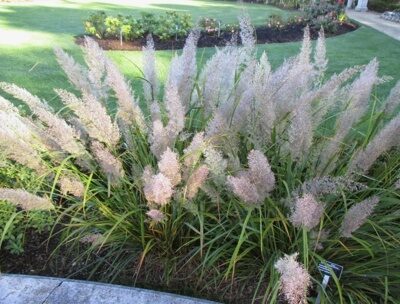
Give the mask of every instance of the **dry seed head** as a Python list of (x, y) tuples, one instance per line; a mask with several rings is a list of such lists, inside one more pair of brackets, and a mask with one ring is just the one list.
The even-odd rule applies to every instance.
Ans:
[(108, 178), (112, 184), (117, 184), (124, 176), (124, 172), (122, 164), (115, 156), (111, 154), (111, 152), (104, 147), (104, 145), (99, 142), (95, 141), (91, 143), (91, 150), (95, 159), (99, 165), (101, 169)]
[(304, 227), (310, 230), (319, 224), (319, 223), (324, 211), (324, 205), (316, 200), (314, 196), (310, 194), (305, 194), (300, 198), (296, 198), (295, 202), (293, 207), (292, 205), (292, 212), (290, 218), (290, 220), (294, 226), (299, 228)]
[(307, 297), (308, 289), (311, 285), (311, 278), (309, 274), (306, 270), (297, 260), (298, 253), (290, 255), (286, 255), (275, 263), (275, 267), (280, 275), (280, 290), (286, 301), (290, 304), (307, 304)]
[(47, 210), (54, 209), (54, 205), (48, 198), (44, 197), (40, 197), (32, 194), (22, 189), (16, 189), (0, 188), (0, 200), (8, 201), (8, 202), (21, 208), (28, 211), (31, 210)]
[(208, 176), (209, 172), (209, 170), (206, 165), (202, 165), (193, 172), (192, 173), (188, 179), (186, 187), (186, 196), (189, 200), (194, 198), (206, 180)]
[(351, 237), (353, 232), (354, 232), (364, 224), (369, 216), (371, 215), (374, 209), (379, 202), (379, 198), (376, 196), (374, 196), (352, 206), (346, 213), (341, 226), (340, 230), (342, 236), (347, 238)]
[(151, 209), (145, 214), (148, 215), (151, 219), (152, 221), (157, 222), (162, 222), (165, 218), (165, 217), (164, 213), (159, 210), (155, 209)]
[(159, 171), (171, 181), (172, 186), (174, 186), (178, 185), (181, 181), (181, 171), (178, 154), (174, 152), (169, 148), (167, 148), (167, 149), (161, 156), (160, 160), (158, 164)]
[(148, 180), (144, 185), (144, 191), (145, 197), (150, 204), (154, 203), (161, 206), (168, 204), (172, 196), (173, 192), (173, 187), (170, 180), (165, 176), (161, 173), (152, 176), (150, 180)]

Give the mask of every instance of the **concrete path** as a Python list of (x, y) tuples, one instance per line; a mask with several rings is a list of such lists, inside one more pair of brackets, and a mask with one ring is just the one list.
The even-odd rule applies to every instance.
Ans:
[(347, 9), (346, 12), (349, 18), (368, 26), (369, 26), (377, 30), (386, 34), (391, 37), (400, 41), (400, 23), (390, 21), (380, 18), (380, 13), (373, 12), (367, 11), (369, 12), (358, 12), (354, 10)]
[(132, 288), (115, 285), (64, 279), (35, 276), (15, 275), (0, 275), (0, 304), (217, 304), (213, 302), (192, 298), (166, 293), (136, 288)]

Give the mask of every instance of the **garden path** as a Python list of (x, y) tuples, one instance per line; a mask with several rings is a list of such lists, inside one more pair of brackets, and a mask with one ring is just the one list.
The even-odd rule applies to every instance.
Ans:
[(400, 23), (397, 23), (380, 18), (380, 13), (373, 12), (367, 11), (369, 12), (358, 12), (354, 10), (348, 9), (346, 13), (348, 17), (358, 22), (371, 27), (395, 39), (400, 41)]

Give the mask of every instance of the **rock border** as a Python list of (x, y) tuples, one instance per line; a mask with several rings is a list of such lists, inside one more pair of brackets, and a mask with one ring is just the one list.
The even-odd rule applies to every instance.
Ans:
[(0, 304), (103, 304), (206, 304), (218, 304), (215, 302), (162, 292), (132, 287), (94, 282), (39, 276), (4, 274), (0, 274)]

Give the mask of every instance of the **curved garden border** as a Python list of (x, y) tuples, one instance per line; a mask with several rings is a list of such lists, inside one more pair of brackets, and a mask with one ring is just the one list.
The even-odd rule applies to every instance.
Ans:
[(40, 303), (55, 304), (107, 304), (111, 303), (126, 304), (151, 304), (155, 303), (162, 304), (218, 304), (215, 302), (162, 292), (137, 288), (127, 287), (116, 285), (49, 277), (18, 275), (0, 275), (0, 304), (36, 304)]
[[(302, 23), (297, 23), (279, 27), (274, 27), (260, 26), (255, 29), (258, 44), (271, 43), (279, 43), (299, 41), (303, 40), (303, 31), (306, 24)], [(121, 41), (117, 39), (100, 39), (92, 36), (104, 50), (142, 50), (142, 47), (146, 45), (146, 38), (137, 39), (132, 41)], [(202, 32), (198, 41), (198, 47), (207, 47), (224, 46), (232, 40), (232, 36), (236, 33), (228, 32), (221, 32), (220, 37), (215, 33)], [(155, 49), (160, 50), (169, 50), (182, 49), (185, 43), (186, 38), (174, 39), (163, 41), (154, 36)], [(341, 23), (335, 33), (325, 33), (327, 37), (330, 37), (344, 34), (355, 30), (359, 27), (353, 23)], [(318, 36), (318, 29), (310, 28), (311, 39), (316, 39)], [(75, 38), (76, 43), (80, 45), (84, 43), (84, 39), (82, 35)]]

